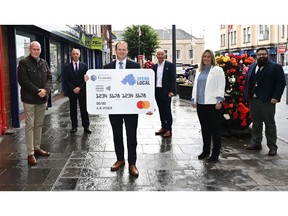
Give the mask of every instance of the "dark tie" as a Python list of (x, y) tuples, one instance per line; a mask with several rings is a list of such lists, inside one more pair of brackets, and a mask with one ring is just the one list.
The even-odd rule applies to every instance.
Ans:
[(75, 64), (75, 74), (77, 77), (78, 73), (78, 67), (76, 62)]
[(120, 61), (119, 64), (119, 66), (120, 64), (119, 69), (123, 69), (123, 62)]

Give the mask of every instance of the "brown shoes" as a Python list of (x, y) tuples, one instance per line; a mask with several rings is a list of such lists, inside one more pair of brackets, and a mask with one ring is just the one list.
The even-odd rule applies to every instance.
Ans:
[(133, 177), (138, 177), (139, 176), (139, 172), (136, 166), (134, 165), (130, 165), (129, 167), (129, 171), (130, 175), (135, 176)]
[(39, 156), (48, 156), (52, 153), (43, 150), (41, 149), (36, 149), (38, 150), (34, 150), (34, 155)]
[(37, 163), (37, 161), (35, 157), (33, 156), (35, 155), (29, 155), (28, 158), (28, 164), (31, 165), (36, 165)]
[(125, 165), (125, 160), (119, 160), (121, 161), (116, 161), (112, 167), (111, 166), (111, 171), (117, 171), (118, 170)]
[(167, 130), (162, 128), (158, 131), (154, 133), (156, 134), (154, 135), (161, 135), (165, 134)]
[(31, 165), (35, 165), (37, 164), (37, 160), (36, 160), (35, 156), (33, 156), (35, 155), (38, 156), (48, 156), (52, 153), (43, 150), (41, 149), (36, 149), (38, 150), (34, 150), (34, 153), (35, 154), (33, 155), (29, 155), (28, 158), (28, 164)]
[(167, 132), (163, 134), (162, 137), (164, 138), (168, 138), (172, 137), (172, 131), (165, 131)]
[[(121, 161), (116, 161), (112, 167), (111, 166), (111, 171), (116, 171), (118, 170), (125, 165), (125, 160), (119, 160)], [(137, 177), (139, 176), (139, 172), (136, 166), (134, 165), (130, 165), (129, 167), (129, 171), (130, 175)]]

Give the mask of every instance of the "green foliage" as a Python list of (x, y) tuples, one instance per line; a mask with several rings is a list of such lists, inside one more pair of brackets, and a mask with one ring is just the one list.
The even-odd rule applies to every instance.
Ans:
[(140, 25), (141, 32), (141, 36), (139, 36), (139, 25), (133, 25), (125, 28), (123, 36), (123, 40), (127, 42), (129, 50), (128, 56), (132, 59), (133, 59), (138, 56), (139, 48), (138, 43), (139, 45), (139, 38), (140, 40), (140, 55), (145, 55), (146, 59), (151, 60), (152, 60), (152, 56), (156, 51), (157, 48), (159, 48), (160, 41), (159, 37), (157, 33), (153, 28), (148, 25)]

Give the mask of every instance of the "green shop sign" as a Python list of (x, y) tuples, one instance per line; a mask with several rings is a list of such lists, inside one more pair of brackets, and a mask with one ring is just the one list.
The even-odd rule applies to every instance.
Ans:
[(81, 42), (85, 47), (95, 50), (102, 50), (102, 38), (91, 37), (86, 35), (83, 32), (81, 38)]

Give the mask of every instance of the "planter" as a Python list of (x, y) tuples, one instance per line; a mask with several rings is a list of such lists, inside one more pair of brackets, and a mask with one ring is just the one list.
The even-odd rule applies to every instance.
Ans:
[(177, 90), (178, 93), (180, 98), (190, 100), (192, 96), (192, 91), (193, 87), (194, 86), (190, 85), (179, 84)]
[(180, 84), (184, 84), (186, 82), (176, 82), (176, 94), (180, 93), (179, 92), (179, 86)]
[(251, 134), (252, 130), (250, 126), (250, 122), (247, 126), (244, 127), (240, 125), (240, 121), (234, 120), (225, 120), (223, 117), (221, 125), (222, 129), (222, 136), (225, 137), (230, 137), (247, 138), (251, 137)]

